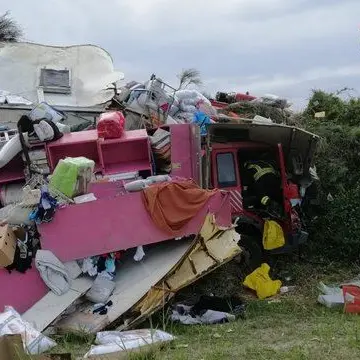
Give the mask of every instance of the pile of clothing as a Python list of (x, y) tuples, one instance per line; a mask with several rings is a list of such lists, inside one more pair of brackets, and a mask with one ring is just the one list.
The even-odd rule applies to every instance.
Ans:
[(185, 325), (213, 324), (226, 323), (236, 320), (236, 317), (245, 318), (245, 303), (240, 299), (234, 296), (232, 297), (223, 298), (214, 296), (201, 296), (199, 300), (193, 305), (176, 304), (173, 309), (172, 314), (170, 317), (171, 321), (175, 322), (179, 322)]
[(156, 174), (167, 174), (171, 172), (171, 143), (170, 132), (160, 128), (158, 128), (150, 139), (152, 149), (156, 166)]
[[(109, 307), (112, 307), (112, 301), (109, 299), (115, 289), (116, 284), (114, 280), (116, 273), (116, 267), (117, 263), (124, 256), (124, 251), (113, 252), (84, 259), (81, 266), (83, 273), (88, 274), (92, 277), (96, 277), (92, 286), (85, 296), (88, 301), (94, 303), (93, 313), (97, 313), (101, 315), (106, 315)], [(141, 261), (145, 255), (142, 246), (139, 246), (133, 258), (136, 261)]]
[(29, 219), (36, 222), (38, 224), (42, 223), (43, 222), (48, 222), (52, 221), (55, 211), (58, 205), (57, 200), (53, 197), (50, 194), (48, 190), (47, 186), (43, 185), (41, 189), (41, 195), (40, 200), (36, 209), (31, 212), (29, 216)]
[(12, 229), (14, 234), (16, 238), (16, 245), (13, 262), (5, 268), (11, 273), (14, 270), (21, 273), (26, 273), (26, 271), (32, 267), (32, 261), (37, 248), (39, 247), (40, 241), (40, 235), (37, 230), (36, 226), (25, 226), (21, 227), (17, 227)]
[(94, 276), (100, 275), (111, 280), (113, 280), (116, 274), (116, 262), (123, 256), (123, 252), (119, 251), (117, 252), (109, 253), (84, 259), (82, 265), (82, 269), (83, 273), (86, 273), (93, 277)]

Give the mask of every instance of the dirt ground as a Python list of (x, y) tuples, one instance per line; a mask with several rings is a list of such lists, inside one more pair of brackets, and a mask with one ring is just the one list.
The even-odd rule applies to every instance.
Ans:
[[(129, 359), (157, 360), (162, 359), (181, 360), (190, 359), (199, 360), (246, 359), (314, 359), (318, 360), (341, 359), (355, 359), (360, 358), (360, 316), (343, 314), (343, 309), (328, 309), (316, 303), (318, 292), (316, 288), (319, 280), (329, 284), (350, 279), (360, 273), (358, 268), (346, 270), (333, 266), (321, 267), (308, 264), (293, 266), (292, 271), (296, 278), (296, 289), (291, 293), (280, 295), (273, 299), (260, 301), (241, 290), (241, 284), (235, 275), (229, 277), (229, 268), (221, 270), (185, 292), (184, 297), (190, 293), (224, 293), (224, 286), (233, 294), (236, 285), (248, 303), (246, 319), (225, 325), (203, 326), (181, 326), (171, 324), (161, 319), (167, 318), (162, 314), (158, 314), (151, 323), (153, 327), (166, 330), (176, 336), (176, 340), (171, 344), (163, 348), (129, 357)], [(81, 358), (90, 347), (92, 339), (88, 337), (76, 337), (70, 335), (60, 340), (60, 345), (54, 352), (72, 351), (75, 358)], [(225, 284), (231, 280), (231, 286)]]

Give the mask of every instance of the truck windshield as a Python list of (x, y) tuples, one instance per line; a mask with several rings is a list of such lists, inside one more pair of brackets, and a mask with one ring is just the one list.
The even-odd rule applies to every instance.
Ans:
[(216, 158), (217, 160), (218, 185), (221, 188), (229, 187), (233, 187), (237, 185), (236, 176), (235, 170), (234, 157), (232, 153), (219, 153)]

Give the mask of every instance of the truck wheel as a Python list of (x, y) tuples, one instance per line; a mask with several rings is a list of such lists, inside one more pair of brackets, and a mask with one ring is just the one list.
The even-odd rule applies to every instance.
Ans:
[(255, 236), (242, 235), (238, 245), (243, 248), (241, 266), (244, 267), (245, 275), (249, 274), (259, 267), (262, 263), (264, 259), (264, 255), (262, 243), (261, 239), (259, 237)]

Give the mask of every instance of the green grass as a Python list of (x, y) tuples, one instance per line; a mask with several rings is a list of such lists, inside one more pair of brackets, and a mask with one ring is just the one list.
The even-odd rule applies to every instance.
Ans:
[[(359, 273), (358, 269), (346, 270), (330, 266), (325, 269), (308, 265), (304, 266), (294, 266), (291, 270), (295, 276), (297, 288), (295, 292), (276, 297), (281, 302), (259, 301), (245, 294), (248, 300), (247, 319), (224, 325), (204, 326), (184, 326), (169, 324), (165, 324), (166, 330), (178, 338), (171, 344), (160, 350), (152, 350), (149, 354), (143, 353), (131, 355), (128, 359), (139, 360), (156, 360), (160, 359), (183, 360), (187, 359), (202, 360), (243, 359), (317, 359), (355, 359), (360, 358), (360, 318), (355, 315), (345, 315), (341, 309), (328, 309), (316, 303), (318, 293), (316, 286), (320, 280), (330, 283), (347, 280)], [(89, 348), (92, 338), (87, 337), (77, 338), (68, 337), (63, 339), (58, 351), (72, 351), (76, 358), (83, 355)], [(220, 274), (228, 269), (224, 268), (217, 273), (206, 278), (202, 283), (197, 286), (198, 292), (216, 292), (220, 285), (218, 281), (225, 278)], [(234, 293), (234, 282), (237, 281), (239, 293), (243, 293), (240, 281), (234, 276), (230, 288)], [(154, 327), (162, 328), (164, 326), (161, 320), (157, 322), (153, 319)], [(157, 318), (162, 319), (161, 313)], [(226, 279), (229, 280), (229, 272)]]

